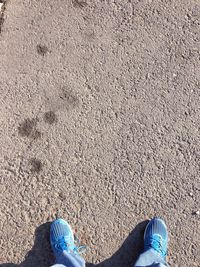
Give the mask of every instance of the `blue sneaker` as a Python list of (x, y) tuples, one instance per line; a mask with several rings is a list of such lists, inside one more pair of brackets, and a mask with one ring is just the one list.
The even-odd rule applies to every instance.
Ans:
[(147, 250), (151, 248), (153, 249), (160, 254), (164, 260), (167, 254), (168, 240), (168, 235), (167, 228), (164, 221), (161, 219), (156, 217), (151, 220), (150, 221), (146, 227), (144, 235), (144, 249)]
[(50, 229), (50, 239), (51, 247), (53, 251), (56, 258), (64, 251), (69, 251), (75, 253), (81, 254), (85, 246), (76, 246), (75, 244), (76, 240), (75, 240), (73, 232), (70, 226), (65, 220), (61, 219), (56, 219), (56, 220), (52, 222)]

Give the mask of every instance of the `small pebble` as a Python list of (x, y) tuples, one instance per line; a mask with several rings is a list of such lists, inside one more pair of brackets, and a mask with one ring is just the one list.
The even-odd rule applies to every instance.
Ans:
[(193, 195), (192, 191), (191, 193), (190, 191), (189, 196), (191, 196), (192, 198)]
[(196, 216), (200, 215), (200, 211), (195, 211), (194, 210), (193, 215), (198, 215)]

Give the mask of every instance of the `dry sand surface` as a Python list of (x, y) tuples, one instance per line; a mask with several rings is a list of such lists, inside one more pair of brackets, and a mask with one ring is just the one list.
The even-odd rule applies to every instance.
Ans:
[(4, 12), (4, 17), (1, 21), (0, 50), (0, 266), (45, 267), (53, 263), (53, 259), (48, 242), (49, 224), (57, 215), (69, 221), (81, 240), (90, 247), (85, 257), (88, 263), (109, 267), (131, 266), (142, 246), (142, 236), (146, 220), (155, 215), (163, 217), (166, 221), (170, 234), (169, 262), (172, 267), (200, 267), (199, 243), (200, 239), (199, 216), (200, 194), (200, 19), (200, 0), (100, 0), (8, 0)]

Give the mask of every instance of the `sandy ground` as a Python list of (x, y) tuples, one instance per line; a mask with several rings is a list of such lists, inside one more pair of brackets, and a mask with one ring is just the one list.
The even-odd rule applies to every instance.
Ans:
[(90, 247), (86, 257), (87, 262), (109, 267), (131, 266), (142, 246), (142, 235), (146, 220), (155, 215), (161, 216), (166, 220), (170, 233), (169, 263), (173, 266), (190, 267), (200, 266), (199, 244), (200, 240), (199, 220), (200, 198), (200, 28), (200, 2), (196, 0), (90, 0), (84, 1), (42, 0), (11, 0), (7, 2), (0, 38), (0, 219), (0, 266), (45, 267), (53, 263), (53, 258), (48, 244), (49, 222), (59, 215), (69, 221), (81, 240)]

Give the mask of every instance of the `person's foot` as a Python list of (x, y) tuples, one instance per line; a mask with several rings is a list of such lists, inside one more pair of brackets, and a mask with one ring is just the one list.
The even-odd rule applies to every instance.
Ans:
[(161, 255), (161, 257), (165, 259), (166, 255), (167, 255), (168, 239), (168, 235), (167, 228), (164, 221), (161, 219), (156, 217), (151, 220), (150, 221), (146, 227), (144, 235), (144, 249), (147, 250), (151, 248), (153, 249)]
[(61, 219), (56, 219), (56, 220), (52, 222), (50, 229), (50, 239), (51, 247), (54, 253), (55, 257), (57, 257), (64, 251), (72, 251), (75, 253), (79, 253), (79, 246), (78, 248), (75, 244), (74, 235), (72, 230), (70, 226), (65, 220)]

